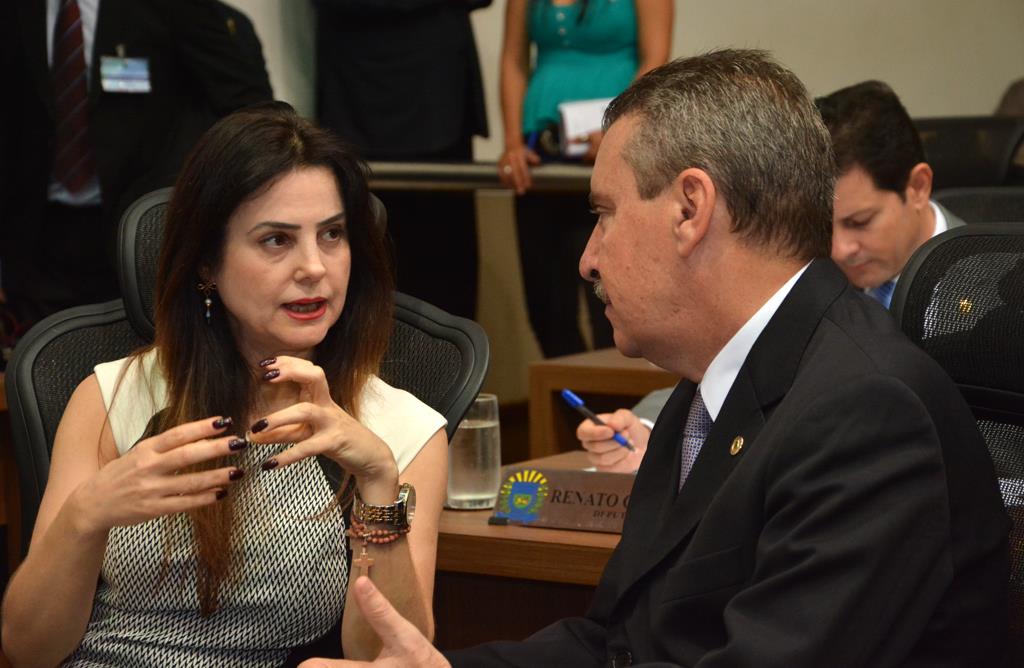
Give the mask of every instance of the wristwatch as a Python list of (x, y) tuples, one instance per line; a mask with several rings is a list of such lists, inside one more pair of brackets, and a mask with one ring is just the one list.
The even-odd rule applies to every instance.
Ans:
[(399, 488), (397, 500), (393, 504), (383, 505), (375, 505), (364, 503), (360, 497), (357, 489), (355, 493), (353, 505), (353, 516), (360, 522), (364, 524), (385, 524), (401, 530), (410, 527), (415, 512), (416, 496), (414, 487), (410, 484), (404, 482)]

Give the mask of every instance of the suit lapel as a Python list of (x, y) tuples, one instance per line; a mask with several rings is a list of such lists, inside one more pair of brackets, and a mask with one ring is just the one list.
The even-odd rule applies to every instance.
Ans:
[[(798, 281), (756, 341), (741, 368), (684, 486), (678, 493), (682, 432), (696, 386), (688, 381), (681, 382), (658, 419), (634, 487), (620, 545), (610, 561), (595, 601), (594, 611), (599, 617), (609, 614), (635, 584), (689, 538), (727, 478), (747, 454), (758, 447), (757, 437), (775, 407), (791, 386), (805, 350), (826, 309), (849, 286), (844, 276), (830, 260), (815, 260)], [(735, 439), (743, 438), (742, 447), (732, 448)]]
[(27, 65), (36, 83), (38, 93), (43, 102), (45, 107), (51, 118), (54, 114), (54, 103), (50, 71), (47, 52), (48, 44), (46, 10), (46, 2), (42, 0), (35, 0), (20, 3), (21, 9), (19, 15)]
[(647, 450), (635, 479), (619, 546), (614, 552), (606, 567), (591, 610), (591, 615), (602, 618), (610, 614), (612, 609), (636, 580), (638, 570), (649, 562), (644, 555), (663, 518), (675, 499), (680, 465), (680, 444), (686, 416), (696, 389), (695, 383), (683, 380), (675, 389), (660, 413), (650, 436)]

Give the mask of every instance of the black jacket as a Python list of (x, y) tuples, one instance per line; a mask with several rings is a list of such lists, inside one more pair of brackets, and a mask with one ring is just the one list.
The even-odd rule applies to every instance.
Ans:
[[(120, 211), (138, 196), (152, 189), (172, 184), (188, 151), (213, 120), (247, 104), (271, 99), (272, 93), (262, 60), (230, 33), (221, 6), (213, 0), (104, 0), (100, 3), (90, 66), (89, 104), (90, 136), (100, 180), (105, 227), (96, 233), (111, 235)], [(34, 246), (34, 229), (45, 210), (54, 143), (54, 108), (47, 57), (46, 4), (43, 0), (8, 0), (0, 10), (0, 64), (8, 78), (6, 102), (0, 107), (0, 252), (6, 281), (22, 262), (32, 260), (23, 256), (24, 248)], [(152, 90), (149, 94), (104, 93), (100, 84), (101, 56), (115, 56), (120, 50), (128, 57), (148, 58)]]
[[(1005, 645), (1009, 573), (1007, 539), (1009, 526), (986, 447), (965, 402), (944, 372), (899, 332), (890, 315), (871, 299), (852, 289), (832, 262), (818, 259), (808, 268), (761, 334), (744, 363), (688, 479), (678, 495), (681, 437), (695, 385), (681, 382), (656, 422), (646, 456), (637, 476), (621, 542), (609, 562), (587, 617), (561, 621), (522, 643), (497, 643), (450, 654), (454, 666), (583, 666), (635, 664), (722, 668), (882, 668), (898, 666), (995, 666)], [(741, 449), (731, 447), (738, 436), (744, 438)]]
[(449, 0), (314, 0), (317, 11), (317, 111), (320, 122), (338, 132), (371, 159), (401, 159), (444, 152), (475, 135), (487, 136), (487, 121), (479, 62), (468, 12), (490, 4), (490, 0), (466, 3)]

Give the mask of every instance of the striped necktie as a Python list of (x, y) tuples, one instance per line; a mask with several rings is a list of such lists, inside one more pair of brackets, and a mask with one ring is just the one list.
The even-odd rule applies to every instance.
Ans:
[(679, 488), (681, 490), (709, 433), (713, 422), (705, 405), (699, 389), (694, 395), (684, 429), (682, 442), (681, 465)]
[(65, 187), (72, 194), (78, 193), (94, 178), (96, 170), (88, 129), (88, 93), (81, 16), (77, 0), (61, 0), (56, 21), (53, 45), (53, 63), (51, 72), (55, 104), (55, 154), (52, 174), (54, 179)]
[(895, 280), (891, 279), (875, 288), (871, 288), (866, 291), (868, 295), (874, 298), (886, 308), (889, 309), (895, 286)]

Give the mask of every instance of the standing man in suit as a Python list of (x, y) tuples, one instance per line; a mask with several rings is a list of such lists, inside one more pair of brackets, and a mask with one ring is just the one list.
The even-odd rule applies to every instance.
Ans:
[[(469, 13), (491, 4), (491, 0), (313, 0), (317, 10), (317, 119), (357, 147), (368, 160), (415, 162), (472, 162), (472, 136), (488, 134), (481, 74)], [(398, 289), (425, 300), (453, 314), (473, 318), (476, 312), (478, 259), (474, 192), (385, 190), (377, 193), (387, 208), (389, 230), (395, 246)]]
[(683, 377), (655, 425), (648, 454), (637, 475), (620, 543), (609, 561), (587, 616), (560, 621), (521, 643), (493, 643), (440, 656), (362, 578), (354, 584), (357, 599), (385, 642), (379, 665), (528, 666), (854, 667), (998, 665), (1006, 634), (1008, 524), (987, 450), (968, 407), (942, 369), (904, 337), (884, 309), (851, 285), (829, 257), (835, 168), (826, 129), (799, 79), (760, 52), (726, 50), (675, 61), (639, 79), (610, 105), (591, 183), (591, 202), (599, 218), (579, 266), (606, 305), (619, 351), (646, 359)]
[[(868, 81), (841, 89), (815, 101), (830, 134), (840, 174), (835, 184), (831, 256), (853, 284), (888, 308), (900, 273), (912, 255), (927, 239), (966, 223), (931, 198), (933, 169), (927, 164), (919, 135), (905, 108), (889, 86), (879, 81)], [(609, 425), (603, 428), (585, 419), (577, 426), (577, 435), (594, 465), (603, 471), (636, 472), (644, 455), (654, 418), (668, 397), (663, 389), (645, 398), (631, 410), (623, 409), (600, 417)], [(611, 437), (613, 429), (628, 434), (635, 447), (634, 453), (620, 447)]]
[(190, 147), (211, 121), (244, 105), (272, 98), (265, 68), (234, 40), (216, 0), (12, 0), (0, 9), (0, 61), (8, 77), (7, 102), (0, 111), (0, 278), (10, 310), (25, 324), (68, 306), (115, 299), (119, 294), (113, 257), (116, 226), (121, 212), (133, 199), (155, 188), (171, 184)]

